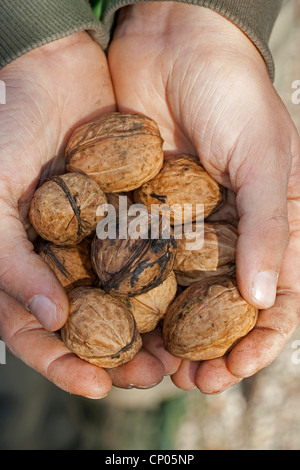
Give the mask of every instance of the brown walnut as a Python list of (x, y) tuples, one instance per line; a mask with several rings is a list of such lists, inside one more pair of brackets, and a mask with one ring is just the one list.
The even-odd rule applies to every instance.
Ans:
[(67, 246), (55, 245), (42, 239), (35, 242), (35, 250), (53, 271), (64, 288), (67, 293), (76, 287), (83, 286), (96, 286), (97, 277), (92, 267), (90, 256), (90, 245), (86, 239), (74, 246)]
[(91, 253), (92, 265), (99, 278), (101, 284), (104, 290), (113, 294), (125, 297), (131, 297), (145, 293), (161, 284), (169, 275), (173, 269), (174, 260), (176, 253), (176, 242), (171, 233), (169, 238), (151, 238), (151, 214), (145, 214), (146, 225), (145, 232), (141, 232), (141, 238), (132, 238), (130, 235), (130, 225), (135, 219), (132, 217), (128, 217), (127, 234), (126, 238), (120, 238), (119, 225), (120, 221), (117, 219), (117, 227), (116, 238), (100, 238), (96, 235), (92, 243)]
[[(165, 206), (165, 215), (169, 210), (170, 218), (170, 222), (175, 225), (181, 224), (195, 220), (200, 217), (205, 218), (216, 211), (223, 204), (225, 195), (225, 189), (218, 184), (205, 170), (201, 165), (197, 157), (181, 154), (183, 155), (171, 155), (165, 156), (164, 164), (162, 170), (151, 180), (145, 183), (140, 187), (134, 191), (134, 201), (145, 205), (150, 212), (152, 205)], [(196, 204), (204, 206), (202, 212), (202, 207), (197, 208)], [(151, 211), (155, 212), (155, 207), (153, 206)]]
[(95, 179), (105, 193), (123, 192), (133, 190), (156, 175), (163, 166), (163, 142), (157, 124), (151, 119), (146, 116), (139, 114), (110, 113), (102, 116), (91, 122), (82, 125), (74, 131), (67, 145), (65, 158), (67, 171), (86, 173)]
[(102, 216), (97, 215), (97, 208), (102, 204), (106, 203), (106, 196), (96, 182), (91, 178), (85, 175), (70, 173), (58, 176), (54, 176), (39, 187), (36, 191), (31, 202), (29, 214), (30, 220), (37, 233), (44, 239), (52, 242), (57, 245), (74, 245), (78, 243), (95, 231), (97, 224), (102, 218)]
[(208, 360), (223, 356), (228, 351), (256, 325), (258, 312), (256, 308), (248, 304), (241, 296), (234, 278), (229, 276), (220, 276), (205, 280), (192, 285), (183, 291), (174, 301), (168, 310), (164, 320), (163, 333), (166, 349), (175, 356), (193, 361)]
[(117, 218), (119, 216), (120, 208), (120, 202), (122, 197), (124, 202), (125, 200), (125, 204), (123, 201), (124, 208), (126, 205), (126, 209), (128, 212), (128, 210), (133, 203), (131, 197), (131, 193), (106, 193), (107, 203), (112, 205), (115, 209)]
[[(237, 228), (226, 222), (205, 222), (203, 225), (203, 237), (199, 238), (198, 248), (197, 245), (197, 239), (185, 236), (181, 239), (177, 239), (177, 250), (174, 267), (178, 284), (184, 286), (188, 286), (205, 278), (217, 275), (234, 273), (235, 269), (236, 247), (238, 236)], [(194, 232), (196, 230), (192, 227)]]
[(128, 298), (120, 298), (132, 313), (136, 321), (139, 332), (144, 333), (154, 330), (159, 322), (164, 316), (169, 306), (174, 299), (177, 291), (177, 284), (174, 272), (172, 271), (171, 273), (163, 283), (144, 294)]
[(133, 316), (127, 307), (117, 298), (113, 297), (102, 290), (97, 288), (85, 287), (78, 287), (69, 293), (70, 310), (68, 319), (61, 331), (62, 338), (68, 348), (78, 356), (84, 360), (98, 366), (108, 368), (115, 367), (131, 360), (137, 353), (143, 344)]

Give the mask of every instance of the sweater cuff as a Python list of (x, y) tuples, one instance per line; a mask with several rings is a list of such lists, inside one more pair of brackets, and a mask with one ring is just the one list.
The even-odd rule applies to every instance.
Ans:
[[(182, 2), (209, 8), (217, 12), (228, 19), (243, 31), (255, 45), (263, 57), (270, 77), (273, 82), (274, 78), (274, 62), (268, 44), (273, 27), (284, 0), (192, 0), (174, 0)], [(102, 15), (102, 19), (103, 23), (109, 30), (112, 25), (115, 12), (121, 7), (148, 0), (104, 0)], [(154, 1), (169, 1), (167, 0), (151, 0)]]
[(90, 6), (86, 0), (13, 0), (1, 0), (0, 7), (1, 28), (0, 29), (0, 68), (1, 68), (27, 52), (52, 41), (62, 38), (77, 32), (86, 31), (102, 46), (107, 43), (108, 33), (94, 14)]

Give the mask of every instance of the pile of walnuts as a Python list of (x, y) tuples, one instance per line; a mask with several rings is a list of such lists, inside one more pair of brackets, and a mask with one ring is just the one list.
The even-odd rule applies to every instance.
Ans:
[[(257, 320), (257, 309), (247, 303), (239, 292), (235, 278), (235, 251), (237, 239), (237, 229), (226, 222), (208, 222), (207, 217), (218, 210), (224, 202), (225, 190), (202, 167), (198, 158), (190, 155), (163, 155), (163, 142), (157, 124), (147, 116), (136, 114), (110, 113), (77, 128), (70, 137), (65, 153), (66, 173), (54, 176), (43, 183), (36, 191), (31, 203), (29, 215), (31, 223), (38, 235), (34, 248), (55, 273), (69, 297), (69, 317), (61, 332), (62, 339), (71, 351), (86, 361), (105, 368), (115, 367), (132, 359), (142, 346), (142, 334), (161, 326), (166, 349), (175, 356), (193, 361), (210, 359), (222, 356), (253, 328)], [(127, 210), (134, 204), (141, 204), (145, 209), (146, 227), (139, 237), (131, 237), (129, 227), (135, 217), (129, 215), (123, 220), (119, 205), (119, 196), (127, 196)], [(200, 217), (203, 224), (204, 243), (192, 249), (184, 232), (181, 238), (175, 238), (176, 227), (183, 222), (193, 226)], [(97, 228), (108, 213), (100, 209), (110, 204), (116, 210), (115, 237), (98, 237)], [(169, 237), (153, 236), (151, 220), (154, 216), (160, 228), (162, 223), (161, 204), (166, 208), (173, 208), (168, 214), (170, 227)], [(153, 215), (152, 208), (159, 206), (158, 213)], [(124, 232), (124, 220), (128, 229)]]

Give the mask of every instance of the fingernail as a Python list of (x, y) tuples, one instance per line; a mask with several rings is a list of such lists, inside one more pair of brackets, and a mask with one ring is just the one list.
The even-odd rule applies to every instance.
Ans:
[(29, 311), (33, 314), (42, 325), (46, 329), (51, 331), (56, 322), (57, 316), (57, 309), (55, 304), (48, 298), (42, 295), (35, 295), (29, 302), (27, 307)]
[(99, 400), (105, 398), (108, 394), (110, 392), (108, 392), (107, 393), (103, 395), (89, 396), (84, 397), (91, 400)]
[(268, 308), (274, 305), (276, 297), (278, 274), (272, 271), (263, 271), (258, 273), (257, 273), (254, 279), (252, 289), (252, 295), (255, 300), (256, 304), (261, 308)]

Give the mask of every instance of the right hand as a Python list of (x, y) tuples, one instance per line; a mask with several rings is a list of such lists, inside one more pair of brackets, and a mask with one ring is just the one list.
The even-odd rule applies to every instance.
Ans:
[(153, 355), (143, 348), (132, 361), (109, 372), (81, 360), (69, 351), (56, 332), (66, 322), (69, 306), (65, 292), (50, 269), (34, 251), (31, 241), (32, 233), (28, 218), (29, 205), (37, 184), (51, 174), (64, 172), (64, 147), (72, 130), (86, 120), (91, 120), (100, 113), (115, 111), (115, 100), (105, 55), (101, 49), (84, 31), (53, 42), (27, 53), (0, 70), (0, 79), (6, 83), (7, 104), (0, 106), (0, 160), (1, 164), (0, 187), (0, 334), (8, 349), (17, 357), (68, 392), (99, 399), (108, 393), (112, 384), (127, 388), (131, 385), (138, 387), (148, 387), (162, 380), (165, 370), (155, 346)]
[(164, 150), (169, 153), (190, 153), (198, 156), (203, 166), (212, 177), (228, 189), (235, 200), (239, 236), (236, 256), (237, 280), (241, 293), (246, 300), (260, 309), (259, 319), (255, 328), (224, 357), (216, 360), (196, 362), (183, 361), (172, 379), (179, 388), (188, 389), (196, 386), (203, 392), (216, 393), (269, 365), (277, 356), (300, 323), (299, 307), (300, 295), (300, 142), (297, 130), (270, 80), (265, 63), (259, 51), (244, 33), (228, 19), (208, 8), (177, 2), (141, 2), (123, 8), (120, 12), (109, 51), (109, 64), (119, 110), (140, 112), (152, 117), (158, 123), (164, 142)]

